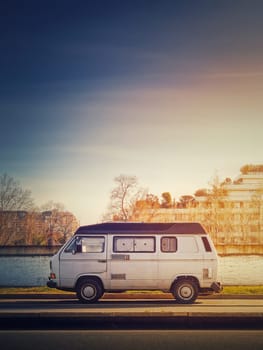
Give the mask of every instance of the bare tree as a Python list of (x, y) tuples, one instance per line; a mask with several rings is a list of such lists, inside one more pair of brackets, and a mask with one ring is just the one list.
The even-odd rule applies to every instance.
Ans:
[(248, 224), (245, 226), (248, 227), (253, 228), (254, 234), (255, 235), (251, 235), (251, 239), (254, 243), (258, 244), (262, 244), (263, 240), (263, 220), (262, 222), (263, 216), (263, 187), (259, 187), (252, 196), (251, 199), (251, 210)]
[(17, 233), (17, 226), (26, 215), (26, 211), (34, 209), (34, 202), (31, 196), (31, 192), (28, 190), (24, 190), (16, 180), (12, 177), (6, 174), (0, 175), (0, 244), (3, 245), (11, 244), (21, 238)]
[(39, 211), (50, 211), (54, 210), (59, 211), (65, 211), (65, 205), (63, 203), (57, 202), (52, 201), (54, 200), (49, 200), (49, 201), (40, 206)]
[(14, 178), (6, 174), (0, 175), (0, 211), (28, 210), (32, 210), (34, 206), (34, 202), (31, 196), (31, 191), (22, 189), (22, 188), (18, 182), (14, 180)]
[(224, 232), (229, 232), (232, 228), (231, 229), (232, 221), (231, 222), (232, 215), (231, 206), (229, 207), (226, 203), (227, 191), (224, 187), (224, 183), (221, 182), (217, 174), (216, 173), (210, 184), (211, 188), (207, 190), (206, 199), (206, 205), (208, 209), (205, 217), (206, 227), (213, 238), (215, 243), (217, 244), (219, 239), (220, 234)]
[(136, 202), (143, 197), (145, 190), (138, 188), (138, 181), (136, 176), (120, 175), (114, 179), (116, 186), (111, 193), (111, 201), (109, 206), (109, 210), (106, 217), (114, 220), (115, 221), (128, 221), (132, 217), (132, 213)]
[(78, 226), (78, 223), (74, 215), (69, 212), (65, 211), (65, 207), (63, 204), (50, 201), (45, 204), (40, 208), (35, 207), (34, 202), (31, 196), (31, 192), (22, 188), (18, 182), (6, 174), (0, 176), (0, 245), (12, 245), (55, 244), (61, 244), (65, 242)]

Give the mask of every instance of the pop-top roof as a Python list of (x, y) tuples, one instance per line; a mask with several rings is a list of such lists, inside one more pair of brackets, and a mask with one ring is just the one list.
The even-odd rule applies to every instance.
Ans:
[(128, 222), (121, 223), (111, 222), (109, 223), (105, 223), (83, 226), (79, 227), (75, 234), (99, 234), (122, 233), (152, 233), (156, 234), (160, 233), (171, 234), (206, 234), (206, 232), (200, 223), (192, 222), (166, 223), (132, 223)]

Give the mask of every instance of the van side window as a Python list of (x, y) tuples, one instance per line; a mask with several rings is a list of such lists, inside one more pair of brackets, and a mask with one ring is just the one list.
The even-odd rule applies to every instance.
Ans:
[(161, 240), (161, 251), (164, 252), (176, 252), (177, 250), (177, 241), (176, 237), (162, 237)]
[(153, 237), (125, 237), (115, 236), (113, 240), (113, 251), (116, 252), (155, 252), (155, 238)]
[(201, 236), (203, 243), (204, 247), (206, 252), (212, 252), (212, 249), (208, 240), (207, 237), (203, 236), (202, 238)]
[(81, 244), (83, 253), (102, 253), (104, 250), (105, 245), (105, 241), (104, 237), (85, 237), (84, 239), (83, 237)]
[(100, 253), (104, 252), (105, 246), (105, 238), (103, 237), (77, 237), (77, 238), (73, 240), (69, 246), (65, 249), (65, 253), (68, 253), (73, 251), (73, 250), (77, 253)]

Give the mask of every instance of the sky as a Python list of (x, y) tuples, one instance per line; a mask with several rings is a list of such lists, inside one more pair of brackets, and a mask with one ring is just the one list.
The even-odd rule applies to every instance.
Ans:
[(216, 173), (221, 178), (238, 176), (241, 165), (250, 164), (263, 164), (263, 139), (262, 134), (263, 116), (263, 2), (259, 0), (176, 0), (172, 1), (124, 0), (76, 0), (14, 1), (2, 0), (0, 6), (0, 173), (6, 173), (18, 180), (23, 188), (30, 189), (37, 204), (41, 205), (50, 200), (63, 203), (67, 209), (75, 214), (81, 225), (99, 222), (107, 209), (111, 191), (115, 187), (114, 178), (121, 174), (138, 176), (139, 186), (160, 197), (163, 192), (170, 192), (174, 199), (186, 194), (193, 194), (198, 189), (207, 187)]

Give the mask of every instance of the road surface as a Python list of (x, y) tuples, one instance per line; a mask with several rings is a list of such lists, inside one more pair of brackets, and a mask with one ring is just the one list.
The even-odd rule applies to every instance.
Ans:
[(132, 350), (136, 349), (167, 350), (186, 350), (190, 349), (199, 350), (220, 350), (224, 349), (239, 350), (251, 349), (256, 350), (263, 350), (263, 332), (258, 330), (165, 330), (101, 330), (96, 331), (84, 330), (71, 330), (41, 331), (37, 330), (25, 331), (17, 330), (15, 331), (0, 331), (0, 340), (5, 349), (14, 350), (26, 350), (30, 349), (47, 350), (45, 349), (54, 350), (60, 349), (67, 350), (72, 349), (76, 350), (83, 349), (95, 350), (118, 349)]
[(51, 300), (45, 299), (28, 299), (24, 300), (8, 299), (6, 300), (0, 300), (0, 322), (2, 329), (9, 329), (13, 327), (17, 329), (24, 329), (38, 327), (41, 329), (53, 328), (62, 329), (67, 328), (96, 329), (107, 328), (120, 329), (147, 328), (149, 329), (162, 327), (163, 329), (172, 328), (200, 328), (219, 327), (263, 329), (263, 299), (198, 299), (193, 305), (181, 305), (172, 300), (102, 300), (95, 304), (84, 305), (73, 299), (62, 300), (58, 299)]

